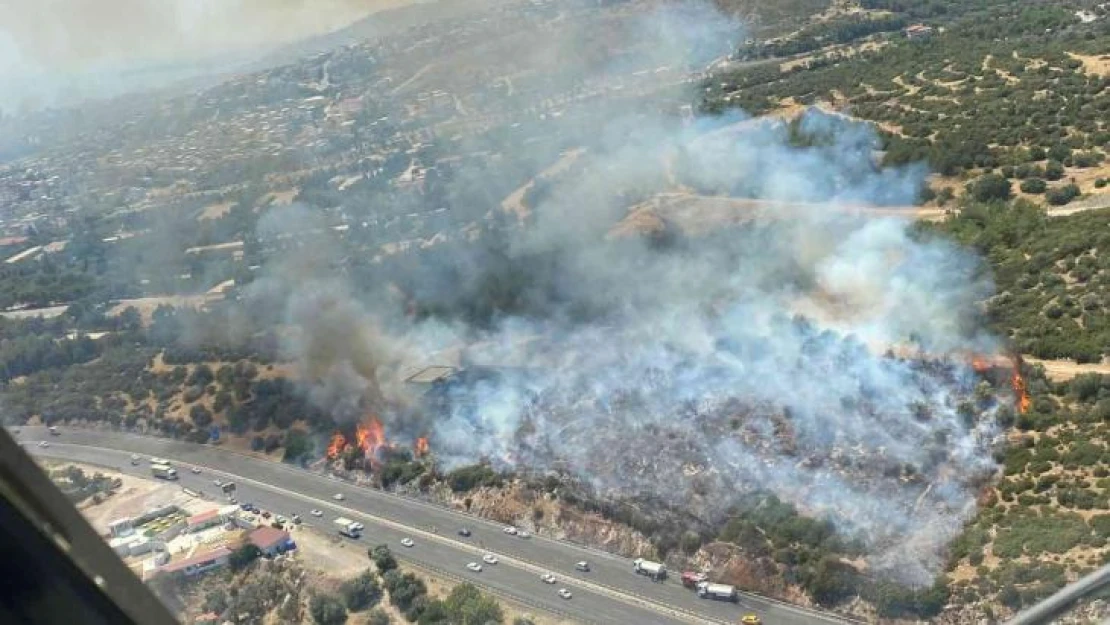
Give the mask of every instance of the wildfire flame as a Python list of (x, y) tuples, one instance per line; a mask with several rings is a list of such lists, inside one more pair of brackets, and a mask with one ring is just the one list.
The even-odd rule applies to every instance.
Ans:
[(974, 371), (978, 373), (982, 373), (986, 371), (990, 368), (990, 364), (986, 358), (978, 355), (972, 357), (971, 361), (971, 365)]
[(1024, 380), (1020, 373), (1019, 366), (1016, 362), (1015, 367), (1011, 379), (1011, 383), (1015, 394), (1016, 406), (1020, 414), (1024, 413), (1029, 409), (1031, 402), (1026, 389), (1026, 385)]
[(330, 459), (334, 459), (339, 456), (339, 455), (347, 445), (346, 439), (340, 432), (336, 432), (331, 439), (327, 451), (327, 457)]
[(418, 437), (414, 445), (415, 456), (419, 458), (427, 455), (430, 449), (428, 439), (425, 437)]
[(380, 420), (372, 414), (366, 421), (357, 425), (356, 430), (356, 438), (358, 447), (361, 449), (366, 457), (371, 458), (375, 457), (379, 449), (386, 445), (386, 440), (383, 426)]

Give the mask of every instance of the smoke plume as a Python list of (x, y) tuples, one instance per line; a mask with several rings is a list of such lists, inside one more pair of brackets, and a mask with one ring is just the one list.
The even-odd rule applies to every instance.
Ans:
[[(608, 496), (647, 496), (719, 519), (745, 493), (765, 489), (867, 541), (874, 565), (914, 582), (925, 581), (939, 569), (941, 549), (973, 508), (979, 478), (993, 469), (987, 447), (993, 433), (989, 406), (969, 418), (958, 409), (969, 398), (976, 379), (967, 366), (885, 357), (882, 347), (912, 342), (927, 353), (994, 349), (993, 340), (979, 331), (975, 306), (992, 288), (978, 277), (976, 261), (955, 248), (911, 237), (908, 217), (871, 218), (844, 208), (861, 204), (912, 205), (927, 173), (920, 167), (881, 169), (874, 164), (878, 141), (870, 131), (815, 112), (805, 117), (800, 130), (823, 138), (812, 147), (793, 147), (785, 124), (747, 120), (741, 114), (683, 123), (674, 115), (645, 110), (621, 113), (611, 101), (566, 123), (566, 135), (591, 139), (570, 173), (553, 178), (521, 226), (509, 226), (497, 254), (482, 250), (422, 254), (411, 258), (439, 288), (428, 294), (436, 314), (412, 319), (384, 283), (353, 294), (311, 245), (290, 258), (311, 258), (315, 264), (298, 267), (287, 257), (262, 285), (284, 303), (285, 319), (295, 330), (287, 346), (311, 376), (313, 395), (345, 419), (368, 393), (386, 403), (412, 400), (397, 382), (400, 362), (434, 364), (446, 349), (461, 349), (471, 366), (428, 412), (432, 449), (447, 467), (480, 461), (519, 471), (567, 470)], [(640, 42), (634, 64), (625, 53), (602, 69), (576, 61), (575, 37), (551, 44), (550, 57), (564, 59), (563, 74), (579, 82), (640, 67), (699, 65), (739, 38), (739, 27), (708, 9), (686, 7), (626, 23), (629, 39)], [(630, 202), (664, 191), (687, 195), (694, 189), (792, 205), (793, 209), (752, 208), (745, 223), (727, 228), (704, 220), (700, 237), (676, 232), (673, 215), (657, 215), (672, 238), (613, 236), (615, 226), (628, 216)], [(497, 146), (506, 161), (526, 157), (527, 147), (509, 142)], [(384, 415), (387, 432), (413, 428), (400, 413)], [(494, 310), (483, 320), (455, 311)], [(472, 305), (498, 297), (513, 305)]]

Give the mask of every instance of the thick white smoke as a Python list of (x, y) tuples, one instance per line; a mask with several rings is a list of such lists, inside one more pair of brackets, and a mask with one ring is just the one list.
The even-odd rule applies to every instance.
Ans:
[[(550, 295), (542, 314), (506, 315), (480, 328), (443, 320), (405, 321), (400, 313), (389, 317), (393, 346), (385, 350), (370, 346), (380, 336), (357, 330), (369, 312), (333, 301), (348, 296), (340, 286), (322, 287), (301, 274), (291, 283), (285, 321), (295, 327), (290, 353), (304, 363), (327, 361), (337, 377), (329, 383), (328, 367), (318, 368), (314, 391), (335, 407), (342, 392), (394, 386), (377, 355), (415, 354), (433, 365), (436, 352), (464, 345), (469, 362), (500, 368), (489, 375), (466, 374), (425, 417), (438, 458), (449, 466), (483, 460), (516, 470), (567, 469), (609, 496), (650, 496), (717, 519), (745, 493), (764, 489), (867, 540), (875, 563), (913, 581), (925, 581), (939, 569), (940, 548), (974, 506), (978, 480), (993, 467), (986, 445), (993, 434), (991, 414), (963, 417), (957, 407), (970, 398), (975, 379), (968, 367), (884, 358), (881, 347), (912, 341), (925, 351), (990, 350), (994, 343), (976, 327), (976, 305), (991, 289), (976, 276), (976, 262), (955, 248), (911, 238), (909, 219), (867, 217), (834, 207), (863, 204), (912, 205), (926, 173), (922, 167), (879, 169), (874, 164), (878, 142), (870, 131), (821, 115), (806, 116), (801, 129), (827, 138), (816, 147), (790, 147), (786, 125), (749, 123), (740, 116), (681, 123), (670, 115), (639, 112), (583, 121), (576, 135), (595, 137), (575, 171), (556, 182), (523, 227), (513, 230), (507, 257), (526, 271), (536, 254), (553, 261), (555, 268), (536, 275), (525, 291)], [(754, 210), (751, 223), (663, 244), (645, 238), (608, 236), (629, 209), (627, 198), (677, 187), (741, 194), (746, 198), (801, 204), (787, 211)], [(637, 32), (651, 43), (643, 65), (704, 63), (708, 45), (739, 32), (735, 25), (708, 10), (687, 9), (643, 19)], [(370, 297), (376, 311), (387, 309), (384, 286)], [(329, 301), (330, 316), (317, 314), (320, 296)], [(506, 160), (525, 147), (501, 145)], [(336, 349), (335, 359), (321, 358), (320, 346)], [(387, 430), (413, 428), (387, 418)]]

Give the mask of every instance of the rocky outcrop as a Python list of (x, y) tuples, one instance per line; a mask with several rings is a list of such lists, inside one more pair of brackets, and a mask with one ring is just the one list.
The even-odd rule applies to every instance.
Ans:
[(646, 536), (620, 523), (608, 520), (597, 514), (585, 512), (562, 502), (549, 494), (539, 493), (518, 481), (499, 488), (481, 488), (464, 495), (456, 495), (451, 498), (452, 505), (491, 520), (520, 527), (536, 534), (578, 543), (631, 557), (655, 557), (655, 550)]

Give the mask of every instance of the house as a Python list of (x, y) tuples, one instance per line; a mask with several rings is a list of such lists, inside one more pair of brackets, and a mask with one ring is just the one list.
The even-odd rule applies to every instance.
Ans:
[(931, 26), (924, 25), (919, 23), (908, 26), (903, 31), (906, 37), (911, 40), (927, 38), (933, 34), (934, 30)]
[(256, 546), (264, 555), (272, 557), (276, 555), (296, 548), (295, 544), (292, 540), (289, 532), (272, 527), (263, 526), (249, 533), (247, 539), (252, 544)]
[(168, 564), (159, 568), (158, 573), (170, 574), (179, 572), (187, 576), (195, 575), (224, 566), (228, 563), (232, 550), (226, 547), (220, 547), (201, 553), (189, 558)]
[(196, 532), (214, 526), (219, 525), (223, 522), (223, 518), (218, 509), (212, 509), (190, 516), (186, 521), (187, 532)]

